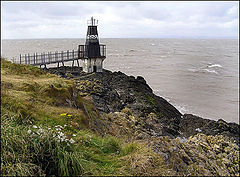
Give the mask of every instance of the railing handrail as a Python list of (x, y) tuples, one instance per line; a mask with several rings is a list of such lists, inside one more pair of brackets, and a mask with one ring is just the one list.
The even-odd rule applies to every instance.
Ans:
[[(20, 54), (20, 64), (39, 65), (43, 65), (55, 63), (64, 62), (80, 59), (88, 58), (87, 56), (86, 45), (79, 45), (79, 46), (78, 50), (74, 50), (70, 51), (69, 50), (65, 51), (57, 52), (59, 51), (54, 52), (40, 53), (42, 54), (35, 53), (32, 55), (27, 54), (24, 55)], [(105, 58), (106, 58), (106, 45), (100, 44), (99, 43), (100, 51), (100, 56), (98, 57)]]

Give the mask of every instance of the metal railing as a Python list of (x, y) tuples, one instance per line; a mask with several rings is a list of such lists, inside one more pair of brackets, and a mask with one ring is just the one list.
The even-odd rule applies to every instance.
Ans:
[[(89, 58), (89, 55), (88, 46), (84, 45), (79, 45), (79, 49), (70, 51), (69, 50), (60, 52), (53, 52), (43, 53), (39, 54), (35, 53), (32, 55), (27, 54), (23, 55), (20, 54), (20, 58), (19, 62), (20, 64), (37, 65), (43, 65), (57, 63), (62, 62), (66, 62), (80, 59), (84, 59)], [(99, 45), (99, 53), (97, 56), (92, 58), (106, 58), (106, 46), (104, 45)]]
[(35, 53), (32, 55), (27, 54), (23, 55), (20, 54), (20, 64), (38, 65), (57, 63), (59, 62), (70, 61), (77, 59), (78, 59), (78, 51), (74, 50), (70, 51), (68, 50), (65, 52), (57, 52), (51, 53), (53, 52), (43, 53), (39, 54)]

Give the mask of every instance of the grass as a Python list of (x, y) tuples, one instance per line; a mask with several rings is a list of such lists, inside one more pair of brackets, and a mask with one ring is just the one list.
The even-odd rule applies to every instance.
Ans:
[[(144, 157), (144, 146), (137, 143), (124, 143), (124, 139), (117, 138), (110, 135), (101, 136), (97, 133), (90, 130), (92, 124), (97, 129), (96, 121), (104, 128), (104, 124), (100, 118), (100, 115), (96, 109), (93, 102), (86, 97), (81, 97), (81, 93), (77, 92), (73, 81), (63, 79), (57, 76), (45, 72), (36, 67), (24, 65), (14, 64), (1, 58), (1, 175), (6, 176), (54, 175), (65, 176), (88, 175), (132, 175), (131, 166), (133, 161), (128, 161), (124, 160), (137, 155), (139, 160)], [(68, 125), (65, 117), (59, 115), (63, 113), (71, 114), (70, 122)], [(70, 101), (72, 105), (68, 102), (66, 100)]]
[[(52, 128), (48, 130), (49, 127), (42, 126), (35, 129), (30, 125), (19, 125), (17, 120), (20, 118), (5, 113), (1, 118), (1, 163), (1, 171), (2, 175), (21, 175), (41, 175), (45, 174), (50, 175), (58, 175), (62, 176), (77, 175), (118, 175), (118, 168), (125, 166), (123, 162), (119, 161), (120, 156), (128, 154), (131, 151), (127, 151), (127, 153), (121, 154), (122, 148), (124, 147), (120, 141), (113, 137), (107, 136), (104, 138), (98, 136), (87, 130), (83, 130), (77, 131), (76, 136), (73, 136), (73, 132), (69, 131), (63, 131), (68, 137), (74, 139), (75, 142), (73, 144), (65, 142), (58, 142), (58, 137), (53, 135), (57, 133), (57, 129)], [(46, 133), (37, 133), (41, 130)], [(30, 134), (27, 132), (31, 130)]]

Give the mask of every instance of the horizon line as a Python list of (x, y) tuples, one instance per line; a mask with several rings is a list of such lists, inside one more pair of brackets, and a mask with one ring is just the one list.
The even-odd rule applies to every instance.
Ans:
[[(239, 39), (239, 37), (207, 37), (201, 36), (203, 37), (198, 36), (200, 37), (102, 37), (99, 39)], [(24, 40), (41, 39), (84, 39), (86, 38), (78, 37), (48, 37), (44, 38), (3, 38), (0, 40)]]

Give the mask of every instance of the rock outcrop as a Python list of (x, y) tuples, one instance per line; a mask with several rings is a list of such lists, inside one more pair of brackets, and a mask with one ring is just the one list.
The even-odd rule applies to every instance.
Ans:
[[(82, 96), (88, 95), (92, 97), (94, 103), (99, 112), (104, 114), (117, 112), (121, 112), (124, 108), (128, 108), (136, 118), (136, 124), (142, 122), (142, 129), (145, 129), (148, 135), (164, 136), (188, 138), (199, 133), (203, 133), (207, 135), (225, 135), (231, 138), (232, 141), (239, 143), (239, 125), (235, 123), (228, 123), (221, 119), (217, 121), (202, 118), (194, 115), (188, 114), (182, 115), (176, 108), (161, 97), (155, 95), (143, 77), (139, 76), (136, 77), (132, 76), (128, 76), (120, 71), (116, 72), (105, 70), (101, 73), (95, 73), (87, 74), (83, 72), (78, 73), (74, 73), (70, 67), (66, 68), (67, 73), (61, 77), (75, 79), (76, 87), (78, 89)], [(57, 73), (57, 68), (53, 68), (48, 71), (52, 73)], [(151, 114), (156, 116), (148, 116)]]

